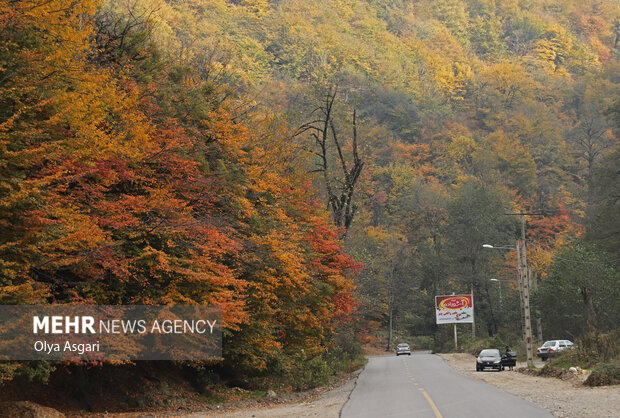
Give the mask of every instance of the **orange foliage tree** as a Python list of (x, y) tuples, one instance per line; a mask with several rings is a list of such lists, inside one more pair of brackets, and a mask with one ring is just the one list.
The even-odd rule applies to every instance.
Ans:
[(126, 46), (104, 27), (106, 19), (95, 19), (96, 2), (0, 1), (0, 6), (0, 186), (3, 196), (0, 211), (0, 298), (3, 303), (202, 304), (223, 306), (227, 345), (224, 355), (247, 370), (264, 370), (266, 355), (304, 350), (315, 356), (327, 349), (334, 327), (353, 311), (349, 273), (358, 266), (345, 254), (325, 211), (314, 200), (314, 190), (300, 181), (304, 174), (280, 156), (282, 139), (275, 134), (267, 147), (256, 119), (237, 117), (223, 85), (216, 85), (191, 66), (164, 62), (146, 36), (138, 32), (149, 26), (128, 24), (132, 53), (118, 50)]

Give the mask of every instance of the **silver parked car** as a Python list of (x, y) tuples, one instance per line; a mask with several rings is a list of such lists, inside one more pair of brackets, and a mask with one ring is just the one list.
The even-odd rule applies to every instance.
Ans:
[(401, 343), (399, 344), (398, 344), (395, 351), (397, 356), (404, 354), (411, 355), (411, 353), (409, 345), (405, 343)]
[(568, 340), (551, 340), (545, 342), (542, 346), (537, 349), (537, 356), (541, 358), (544, 362), (551, 356), (559, 352), (564, 350), (573, 348), (574, 344)]

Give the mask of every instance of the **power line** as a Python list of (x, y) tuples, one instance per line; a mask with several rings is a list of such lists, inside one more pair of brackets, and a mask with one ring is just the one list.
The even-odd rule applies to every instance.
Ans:
[(504, 215), (520, 215), (537, 216), (545, 216), (545, 214), (541, 212), (521, 212), (517, 213), (504, 213)]

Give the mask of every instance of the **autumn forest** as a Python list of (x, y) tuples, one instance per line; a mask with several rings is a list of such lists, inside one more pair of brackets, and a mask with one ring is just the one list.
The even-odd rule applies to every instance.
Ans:
[[(489, 342), (519, 346), (522, 336), (514, 245), (522, 234), (520, 212), (528, 213), (524, 227), (535, 288), (532, 299), (535, 337), (576, 339), (587, 333), (614, 333), (620, 322), (620, 141), (620, 4), (609, 0), (0, 0), (0, 304), (221, 305), (224, 323), (223, 361), (174, 365), (214, 383), (231, 378), (250, 387), (279, 384), (303, 390), (364, 364), (362, 346), (385, 350), (404, 340), (417, 350), (452, 350), (452, 328), (435, 324), (434, 295), (474, 292), (476, 325), (458, 325), (464, 347)], [(46, 362), (2, 362), (0, 381), (46, 381), (55, 374), (70, 373), (72, 365)], [(81, 368), (83, 373), (105, 366), (93, 364)]]

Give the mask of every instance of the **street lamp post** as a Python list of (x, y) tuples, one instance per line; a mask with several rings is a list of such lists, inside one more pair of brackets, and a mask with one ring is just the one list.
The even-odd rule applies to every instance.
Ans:
[(498, 282), (499, 295), (499, 299), (500, 309), (502, 309), (502, 293), (500, 280), (496, 279), (491, 279), (489, 280)]
[(518, 283), (512, 280), (499, 279), (495, 278), (491, 278), (490, 281), (498, 282), (499, 296), (500, 304), (500, 308), (502, 304), (502, 298), (501, 283), (499, 282), (509, 282), (514, 284), (518, 284)]
[[(523, 305), (523, 295), (521, 283), (521, 278), (519, 269), (518, 270), (519, 272), (517, 276), (518, 280), (516, 281), (511, 281), (512, 283), (517, 284), (517, 286), (519, 293), (520, 310), (522, 338), (525, 342), (525, 318)], [(498, 245), (483, 244), (483, 248), (492, 249), (505, 249), (510, 250), (517, 251), (517, 247), (513, 245)], [(490, 279), (497, 282), (501, 280), (495, 279)], [(517, 267), (519, 268), (519, 262), (517, 262)]]

